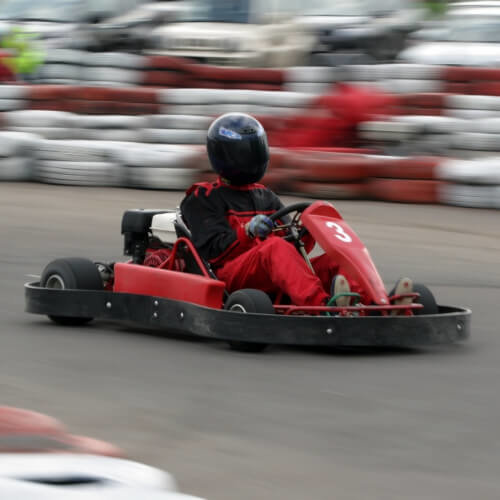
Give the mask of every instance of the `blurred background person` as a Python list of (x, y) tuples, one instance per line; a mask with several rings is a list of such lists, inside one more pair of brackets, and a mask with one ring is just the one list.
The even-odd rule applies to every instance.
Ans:
[(4, 60), (8, 68), (17, 79), (27, 81), (32, 80), (37, 68), (42, 64), (44, 59), (42, 51), (37, 47), (34, 39), (36, 35), (26, 32), (20, 27), (15, 26), (10, 29), (6, 35), (2, 37), (0, 46), (8, 56)]

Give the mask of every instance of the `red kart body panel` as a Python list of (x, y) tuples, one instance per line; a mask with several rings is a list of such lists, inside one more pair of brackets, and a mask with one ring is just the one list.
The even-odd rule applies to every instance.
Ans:
[(114, 267), (114, 291), (118, 292), (159, 297), (188, 302), (216, 309), (222, 309), (225, 286), (224, 282), (198, 275), (164, 269), (155, 268), (129, 263), (116, 263)]
[(345, 222), (340, 214), (330, 203), (318, 201), (305, 209), (301, 217), (302, 222), (305, 227), (324, 251), (334, 261), (353, 279), (357, 281), (370, 297), (373, 303), (379, 305), (389, 305), (389, 299), (383, 282), (376, 268), (366, 247), (349, 225)]

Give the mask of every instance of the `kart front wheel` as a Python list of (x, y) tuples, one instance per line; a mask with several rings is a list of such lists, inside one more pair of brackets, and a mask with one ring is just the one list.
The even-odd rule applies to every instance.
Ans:
[[(232, 293), (228, 298), (224, 307), (226, 310), (240, 313), (248, 313), (271, 314), (275, 313), (273, 305), (271, 300), (267, 294), (259, 290), (253, 289), (243, 289)], [(269, 344), (256, 342), (238, 341), (228, 341), (229, 345), (231, 349), (242, 352), (250, 352), (254, 353), (261, 352), (267, 348)]]
[(437, 303), (433, 294), (428, 287), (422, 284), (418, 283), (413, 283), (413, 292), (419, 293), (420, 297), (414, 302), (424, 305), (423, 309), (416, 310), (415, 313), (417, 315), (421, 315), (438, 314), (439, 310)]
[[(65, 258), (63, 259), (57, 259), (48, 264), (42, 273), (40, 281), (40, 286), (45, 288), (54, 289), (103, 290), (103, 282), (100, 274), (95, 264), (91, 260), (80, 258)], [(82, 325), (92, 321), (93, 318), (83, 317), (75, 317), (57, 316), (49, 315), (49, 318), (56, 323), (63, 325), (70, 326)]]

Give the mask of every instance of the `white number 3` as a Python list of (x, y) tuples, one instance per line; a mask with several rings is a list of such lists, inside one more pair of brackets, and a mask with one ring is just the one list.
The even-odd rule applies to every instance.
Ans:
[(347, 243), (352, 242), (352, 239), (344, 230), (339, 224), (329, 221), (325, 223), (327, 227), (335, 229), (337, 234), (334, 236), (340, 240)]

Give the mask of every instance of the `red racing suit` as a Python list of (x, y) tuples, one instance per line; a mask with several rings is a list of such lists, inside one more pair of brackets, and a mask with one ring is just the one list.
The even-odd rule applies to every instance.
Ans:
[(292, 244), (272, 233), (266, 240), (252, 239), (246, 234), (245, 225), (252, 217), (258, 214), (270, 215), (283, 206), (279, 198), (270, 190), (260, 184), (253, 184), (242, 186), (231, 186), (219, 179), (212, 183), (199, 183), (192, 186), (181, 203), (181, 211), (184, 219), (192, 234), (192, 240), (200, 255), (211, 264), (218, 278), (226, 283), (227, 290), (231, 292), (244, 288), (259, 289), (267, 293), (276, 293), (280, 291), (289, 296), (294, 305), (324, 305), (329, 297), (328, 291), (333, 277), (338, 271), (338, 267), (325, 255), (311, 259), (316, 275), (311, 272), (303, 258)]

